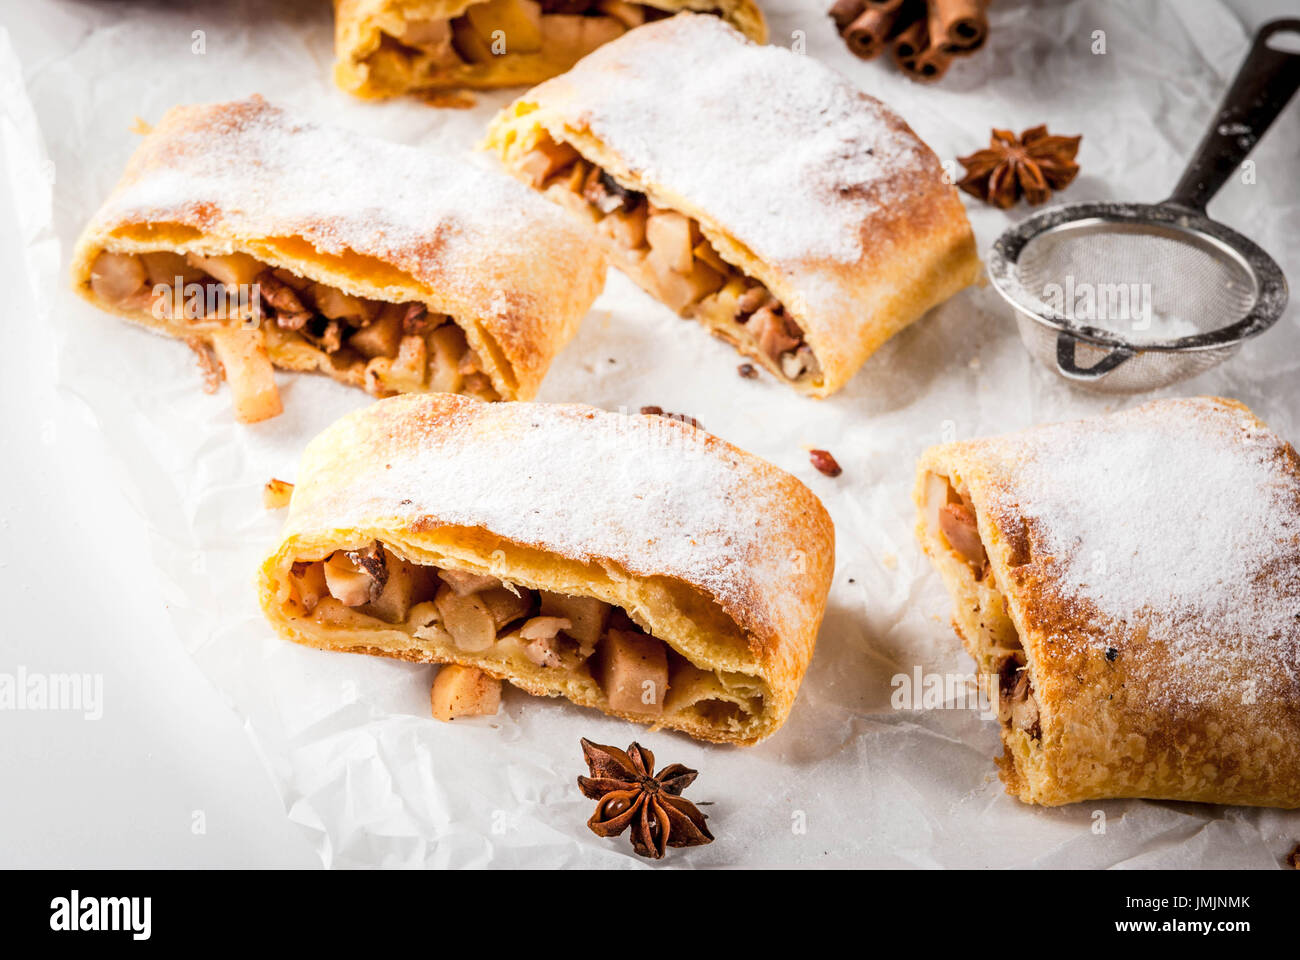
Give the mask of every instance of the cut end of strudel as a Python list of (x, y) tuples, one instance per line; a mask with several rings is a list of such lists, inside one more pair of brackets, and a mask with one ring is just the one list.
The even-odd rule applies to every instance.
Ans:
[(753, 0), (500, 0), (335, 0), (336, 83), (347, 92), (371, 98), (462, 89), (484, 89), (535, 84), (565, 71), (590, 52), (633, 29), (684, 10), (718, 16), (758, 42), (766, 42), (765, 18)]
[(494, 119), (486, 144), (513, 174), (573, 212), (599, 238), (612, 263), (670, 308), (699, 322), (797, 390), (820, 398), (837, 391), (884, 341), (975, 280), (978, 266), (973, 235), (955, 187), (947, 183), (939, 160), (898, 115), (813, 59), (781, 48), (756, 45), (715, 17), (683, 14), (633, 31), (587, 57), (572, 70), (528, 92)]
[(954, 625), (980, 669), (997, 692), (1005, 755), (998, 761), (1008, 792), (1027, 802), (1050, 805), (1112, 797), (1135, 797), (1294, 808), (1300, 806), (1300, 462), (1294, 449), (1238, 402), (1209, 397), (1156, 401), (1118, 414), (931, 448), (920, 461), (917, 488), (918, 536), (954, 598)]
[(421, 390), (459, 392), (487, 400), (532, 398), (556, 352), (568, 341), (604, 282), (604, 262), (581, 233), (549, 205), (512, 180), (424, 150), (379, 141), (297, 119), (255, 96), (239, 102), (173, 108), (138, 147), (117, 187), (82, 234), (74, 253), (71, 278), (76, 290), (97, 306), (155, 330), (190, 342), (214, 372), (223, 369), (235, 395), (237, 419), (252, 422), (281, 412), (272, 368), (321, 372), (380, 397)]
[(442, 393), (385, 400), (340, 420), (311, 442), (304, 453), (281, 542), (262, 567), (259, 592), (267, 618), (286, 638), (314, 647), (477, 668), (536, 695), (564, 697), (576, 704), (715, 742), (754, 743), (781, 727), (791, 708), (814, 648), (834, 565), (833, 523), (817, 497), (793, 476), (692, 426), (658, 416), (611, 414), (580, 405), (489, 404)]

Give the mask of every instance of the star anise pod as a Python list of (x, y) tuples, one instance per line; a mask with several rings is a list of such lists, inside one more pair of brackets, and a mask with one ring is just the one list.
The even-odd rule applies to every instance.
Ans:
[(989, 203), (1004, 209), (1013, 206), (1022, 194), (1031, 206), (1045, 202), (1055, 190), (1065, 189), (1077, 175), (1080, 167), (1074, 161), (1082, 136), (1067, 137), (1048, 134), (1046, 126), (1041, 125), (1024, 131), (1018, 139), (1008, 130), (992, 130), (989, 147), (958, 159), (968, 172), (957, 184), (961, 189)]
[(583, 738), (581, 744), (592, 777), (578, 777), (578, 785), (584, 795), (599, 802), (587, 825), (593, 832), (602, 837), (618, 836), (630, 826), (633, 851), (644, 857), (659, 859), (665, 855), (667, 847), (686, 847), (711, 843), (714, 839), (706, 824), (706, 817), (695, 805), (679, 796), (699, 774), (681, 764), (672, 764), (654, 774), (654, 754), (634, 741), (625, 752), (615, 747), (597, 744)]

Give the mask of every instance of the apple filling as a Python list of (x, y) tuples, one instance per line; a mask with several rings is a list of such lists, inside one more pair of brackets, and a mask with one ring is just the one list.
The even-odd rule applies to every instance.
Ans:
[(1007, 608), (1005, 598), (997, 587), (986, 549), (980, 535), (975, 511), (968, 493), (959, 490), (948, 477), (931, 473), (926, 480), (926, 504), (931, 536), (947, 550), (950, 562), (943, 567), (948, 576), (955, 574), (965, 581), (954, 595), (967, 602), (958, 611), (958, 621), (963, 624), (963, 633), (974, 646), (974, 654), (982, 671), (997, 676), (999, 721), (1008, 729), (1023, 731), (1032, 741), (1041, 738), (1039, 705), (1035, 697), (1024, 648)]
[(255, 378), (262, 388), (269, 381), (271, 361), (295, 369), (314, 368), (379, 397), (424, 390), (465, 393), (487, 400), (500, 399), (476, 352), (470, 347), (461, 328), (446, 315), (433, 313), (419, 302), (391, 303), (360, 297), (264, 263), (245, 253), (206, 256), (159, 251), (138, 254), (102, 251), (92, 264), (90, 286), (100, 298), (122, 309), (143, 311), (200, 340), (210, 340), (236, 393), (237, 410), (244, 395), (236, 372), (265, 366)]
[(693, 317), (788, 381), (814, 381), (821, 378), (820, 364), (805, 340), (804, 331), (766, 286), (723, 259), (702, 232), (699, 223), (679, 212), (656, 206), (645, 194), (624, 186), (601, 167), (586, 160), (570, 145), (545, 135), (516, 161), (516, 170), (532, 185), (566, 207), (591, 219), (620, 268), (647, 290), (683, 316)]
[(359, 550), (338, 550), (322, 560), (294, 562), (289, 575), (294, 605), (319, 624), (360, 629), (399, 628), (417, 641), (421, 650), (449, 656), (472, 655), (485, 670), (558, 671), (597, 691), (610, 710), (651, 719), (692, 712), (714, 724), (740, 726), (763, 711), (763, 686), (756, 678), (701, 669), (663, 641), (649, 634), (623, 609), (593, 597), (572, 596), (501, 581), (489, 575), (409, 562), (376, 540)]
[(635, 27), (668, 16), (668, 12), (643, 4), (613, 0), (488, 0), (471, 4), (462, 14), (449, 18), (404, 20), (399, 32), (382, 34), (379, 47), (364, 60), (374, 85), (389, 90), (418, 90), (422, 88), (454, 86), (456, 82), (492, 80), (482, 67), (501, 62), (500, 81), (508, 86), (520, 82), (509, 70), (509, 64), (526, 59), (550, 63), (549, 73), (563, 72), (589, 53)]

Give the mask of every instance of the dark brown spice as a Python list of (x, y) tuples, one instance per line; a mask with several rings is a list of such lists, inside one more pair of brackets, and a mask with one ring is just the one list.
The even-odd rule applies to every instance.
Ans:
[(1025, 130), (1018, 139), (1011, 130), (993, 129), (989, 147), (957, 160), (966, 168), (966, 174), (957, 184), (962, 190), (1002, 209), (1010, 208), (1023, 196), (1030, 205), (1042, 204), (1056, 191), (1065, 189), (1079, 173), (1079, 167), (1075, 160), (1082, 137), (1049, 135), (1045, 124)]
[(599, 802), (586, 825), (601, 838), (618, 836), (630, 827), (634, 853), (657, 860), (665, 855), (667, 847), (687, 847), (711, 843), (714, 839), (706, 824), (706, 816), (692, 803), (679, 796), (697, 777), (698, 772), (674, 763), (654, 774), (654, 754), (634, 741), (625, 752), (612, 746), (600, 745), (583, 738), (581, 744), (591, 777), (578, 777), (578, 785), (583, 795)]
[(815, 449), (810, 451), (810, 461), (817, 470), (830, 477), (839, 477), (842, 473), (842, 469), (833, 456), (826, 450)]

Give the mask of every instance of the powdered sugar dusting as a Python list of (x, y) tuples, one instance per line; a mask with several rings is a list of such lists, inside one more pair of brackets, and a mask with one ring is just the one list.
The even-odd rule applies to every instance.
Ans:
[[(446, 396), (399, 398), (375, 406), (373, 422), (392, 439), (353, 439), (346, 446), (363, 452), (344, 487), (295, 497), (292, 511), (323, 519), (331, 528), (357, 525), (378, 516), (431, 517), (441, 524), (480, 527), (507, 538), (580, 561), (609, 558), (633, 574), (678, 577), (703, 588), (746, 626), (763, 634), (799, 629), (815, 612), (806, 609), (795, 584), (823, 566), (810, 553), (830, 554), (829, 520), (814, 496), (793, 477), (700, 431), (660, 417), (612, 414), (577, 405), (486, 404)], [(305, 468), (317, 446), (337, 457), (340, 444), (330, 434), (372, 422), (368, 410), (338, 424), (309, 447)], [(809, 535), (809, 525), (828, 532), (824, 543)], [(415, 415), (412, 408), (429, 410), (434, 421)]]
[(778, 47), (754, 45), (715, 16), (684, 14), (637, 29), (594, 52), (558, 82), (582, 90), (577, 104), (560, 95), (545, 101), (575, 127), (587, 126), (599, 140), (635, 165), (633, 172), (682, 196), (710, 215), (765, 262), (785, 266), (824, 259), (854, 264), (864, 257), (863, 226), (874, 215), (904, 201), (919, 168), (938, 176), (938, 161), (890, 110), (814, 59)]
[(1144, 643), (1162, 645), (1173, 657), (1175, 686), (1150, 692), (1188, 703), (1222, 694), (1223, 684), (1249, 678), (1269, 683), (1283, 677), (1295, 697), (1300, 668), (1300, 474), (1281, 440), (1240, 409), (1205, 398), (1157, 402), (1105, 418), (1043, 427), (990, 442), (1016, 473), (1010, 489), (999, 493), (1001, 507), (1028, 520), (1035, 561), (1047, 561), (1063, 597), (1098, 611), (1117, 626), (1094, 639), (1101, 646), (1109, 643), (1125, 629), (1147, 628)]
[[(576, 251), (583, 242), (564, 217), (522, 185), (509, 178), (421, 149), (382, 141), (296, 119), (256, 96), (246, 101), (173, 110), (141, 148), (121, 186), (97, 216), (102, 222), (200, 220), (206, 226), (223, 225), (249, 235), (301, 236), (321, 252), (338, 255), (352, 251), (386, 260), (421, 280), (469, 297), (514, 288), (500, 281), (538, 257), (539, 245), (529, 242), (541, 227), (569, 240)], [(503, 316), (510, 304), (498, 294), (496, 306)]]

